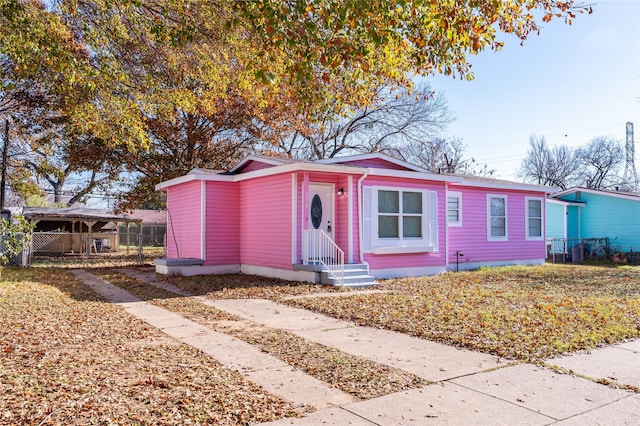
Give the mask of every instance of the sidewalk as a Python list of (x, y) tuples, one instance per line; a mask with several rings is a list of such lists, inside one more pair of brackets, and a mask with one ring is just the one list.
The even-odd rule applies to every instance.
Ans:
[[(337, 348), (343, 351), (411, 372), (426, 379), (440, 383), (422, 388), (343, 406), (338, 409), (316, 412), (304, 419), (282, 420), (272, 424), (348, 424), (375, 424), (392, 425), (414, 423), (489, 424), (594, 424), (631, 425), (640, 424), (640, 394), (609, 387), (581, 377), (557, 373), (551, 369), (528, 364), (508, 365), (504, 360), (471, 351), (458, 349), (394, 332), (359, 326), (319, 314), (265, 300), (248, 299), (244, 300), (218, 300), (210, 303), (215, 307), (271, 327), (284, 329), (307, 339)], [(563, 367), (577, 374), (597, 379), (613, 380), (621, 384), (640, 387), (640, 340), (596, 350), (589, 354), (581, 354), (549, 360), (548, 365)]]
[(299, 406), (312, 406), (318, 409), (336, 406), (353, 402), (356, 398), (295, 369), (282, 361), (263, 352), (246, 342), (212, 330), (164, 309), (142, 301), (124, 290), (84, 270), (75, 270), (71, 272), (108, 301), (121, 305), (127, 312), (155, 327), (174, 339), (203, 351), (222, 364), (227, 368), (235, 370), (273, 394), (281, 397)]
[[(299, 404), (312, 405), (319, 410), (302, 419), (285, 419), (269, 424), (276, 425), (355, 424), (370, 425), (429, 424), (435, 423), (464, 424), (640, 424), (640, 394), (599, 384), (595, 380), (602, 379), (640, 388), (640, 340), (548, 361), (547, 365), (555, 365), (593, 379), (558, 373), (549, 368), (526, 364), (510, 364), (494, 356), (456, 348), (393, 332), (360, 326), (312, 312), (287, 306), (266, 300), (210, 300), (199, 298), (203, 302), (253, 321), (275, 328), (283, 329), (310, 340), (337, 348), (343, 351), (411, 372), (437, 384), (356, 403), (350, 395), (331, 393), (324, 384), (300, 372), (295, 377), (291, 367), (243, 342), (208, 329), (160, 308), (141, 302), (122, 290), (84, 271), (75, 271), (78, 276), (110, 300), (122, 303), (128, 311), (181, 341), (201, 349), (224, 364), (236, 369), (267, 390)], [(180, 290), (155, 278), (155, 274), (135, 271), (122, 271), (176, 293)]]

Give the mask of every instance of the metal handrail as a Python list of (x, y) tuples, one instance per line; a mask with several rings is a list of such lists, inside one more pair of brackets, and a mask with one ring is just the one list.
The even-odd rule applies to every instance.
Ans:
[(303, 246), (305, 251), (303, 256), (305, 261), (309, 264), (318, 264), (322, 265), (333, 279), (340, 285), (344, 285), (344, 252), (324, 230), (318, 229), (304, 230), (304, 238), (305, 242)]

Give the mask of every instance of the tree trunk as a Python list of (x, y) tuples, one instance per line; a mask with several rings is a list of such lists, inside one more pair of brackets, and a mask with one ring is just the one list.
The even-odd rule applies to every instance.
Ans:
[(1, 170), (0, 177), (0, 211), (5, 210), (5, 203), (6, 181), (6, 176), (8, 156), (9, 144), (9, 119), (6, 119), (5, 123), (4, 142), (2, 156), (2, 163), (0, 166)]

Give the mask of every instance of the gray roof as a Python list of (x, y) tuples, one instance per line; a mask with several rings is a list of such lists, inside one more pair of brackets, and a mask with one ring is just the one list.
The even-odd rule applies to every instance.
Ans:
[(111, 210), (101, 209), (79, 208), (63, 208), (41, 207), (24, 207), (22, 213), (24, 217), (33, 220), (56, 220), (60, 221), (77, 220), (87, 220), (123, 222), (142, 222), (142, 219), (132, 217), (126, 214), (114, 214)]

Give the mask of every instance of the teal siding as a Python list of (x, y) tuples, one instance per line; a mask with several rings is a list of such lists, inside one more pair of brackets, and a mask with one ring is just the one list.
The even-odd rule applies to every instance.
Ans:
[(546, 202), (546, 238), (565, 238), (565, 206), (561, 204)]
[(577, 206), (567, 206), (567, 232), (566, 230), (568, 240), (576, 240), (582, 238), (580, 230), (580, 216), (584, 210), (584, 207)]
[(567, 220), (567, 238), (577, 238), (579, 229), (579, 237), (584, 239), (608, 237), (612, 247), (617, 247), (622, 251), (640, 250), (640, 199), (636, 200), (585, 192), (576, 192), (561, 198), (563, 200), (580, 201), (586, 204), (581, 208), (569, 206)]

